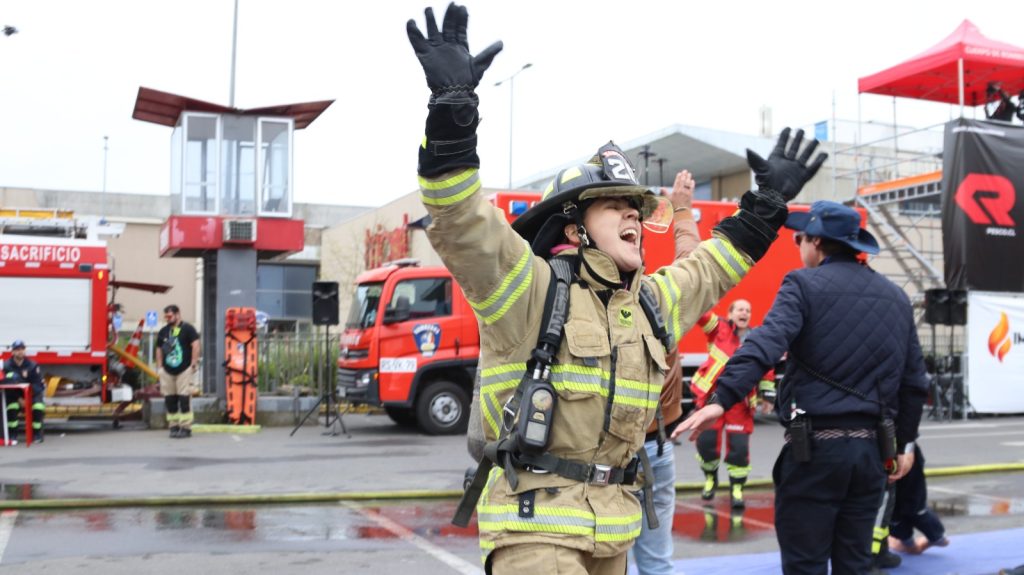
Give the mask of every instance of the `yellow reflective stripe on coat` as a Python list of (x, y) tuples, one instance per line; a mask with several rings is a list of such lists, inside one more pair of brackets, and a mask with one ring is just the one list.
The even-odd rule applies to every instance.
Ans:
[(505, 390), (515, 388), (525, 372), (526, 366), (526, 362), (517, 362), (515, 363), (503, 364), (481, 370), (481, 383), (480, 387), (481, 393), (485, 392), (495, 394)]
[(486, 561), (488, 556), (495, 548), (495, 542), (481, 539), (479, 541), (479, 545), (481, 552), (481, 564), (486, 566)]
[(660, 272), (650, 276), (658, 287), (661, 293), (669, 313), (666, 319), (666, 328), (675, 346), (682, 336), (680, 323), (678, 306), (681, 295), (681, 291), (673, 278), (666, 273)]
[[(568, 364), (557, 364), (552, 366), (551, 383), (557, 391), (567, 391), (598, 394), (605, 398), (609, 396), (610, 379), (611, 373), (598, 367), (591, 367)], [(615, 395), (612, 403), (622, 405), (647, 408), (655, 408), (659, 405), (662, 382), (653, 383), (621, 378), (617, 378)]]
[(712, 333), (718, 326), (719, 320), (717, 315), (711, 315), (711, 317), (707, 323), (702, 327), (702, 331), (706, 334)]
[(713, 344), (709, 346), (709, 357), (714, 360), (707, 370), (703, 372), (703, 376), (699, 370), (693, 379), (693, 384), (699, 389), (705, 392), (709, 391), (712, 385), (716, 380), (719, 374), (729, 360), (730, 357)]
[(494, 366), (481, 370), (480, 395), (481, 414), (496, 438), (499, 434), (500, 428), (502, 406), (497, 396), (501, 393), (516, 388), (526, 369), (526, 362), (518, 362)]
[(445, 206), (453, 204), (468, 198), (481, 187), (477, 169), (471, 168), (444, 180), (429, 180), (419, 176), (419, 182), (421, 190), (421, 201), (425, 204), (435, 206)]
[(722, 269), (725, 271), (734, 282), (738, 283), (749, 270), (749, 266), (741, 254), (728, 242), (718, 238), (714, 238), (704, 242), (709, 252)]
[(645, 408), (649, 409), (658, 408), (660, 401), (661, 383), (652, 383), (621, 378), (616, 378), (616, 388), (613, 403)]
[(499, 531), (540, 532), (590, 536), (595, 532), (595, 517), (593, 513), (578, 508), (549, 506), (537, 504), (534, 508), (532, 517), (520, 517), (518, 504), (492, 505), (482, 504), (477, 507), (478, 525), (481, 532), (486, 531), (495, 532)]
[(506, 275), (493, 293), (482, 302), (469, 301), (470, 305), (485, 324), (489, 325), (501, 319), (508, 310), (521, 296), (531, 284), (533, 277), (532, 254), (529, 244), (523, 241), (522, 245), (523, 253), (513, 269)]
[(632, 540), (638, 537), (641, 531), (642, 523), (642, 513), (636, 513), (631, 515), (618, 517), (600, 516), (597, 519), (597, 523), (595, 533), (595, 542), (610, 541), (625, 541)]

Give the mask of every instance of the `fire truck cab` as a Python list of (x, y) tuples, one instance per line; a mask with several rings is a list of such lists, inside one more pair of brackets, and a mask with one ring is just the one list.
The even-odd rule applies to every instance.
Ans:
[(404, 425), (418, 424), (425, 432), (432, 434), (464, 433), (468, 421), (469, 405), (479, 350), (479, 339), (475, 315), (448, 270), (442, 267), (420, 267), (416, 260), (399, 260), (361, 274), (357, 279), (354, 297), (341, 339), (338, 394), (351, 403), (382, 406), (395, 422)]

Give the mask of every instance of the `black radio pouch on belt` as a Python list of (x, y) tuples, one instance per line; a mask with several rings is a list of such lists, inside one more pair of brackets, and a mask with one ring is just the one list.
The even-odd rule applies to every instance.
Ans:
[(805, 416), (798, 416), (791, 421), (789, 428), (790, 443), (794, 461), (801, 463), (809, 462), (812, 458), (811, 441), (812, 430), (809, 418)]
[(897, 441), (895, 428), (895, 424), (892, 418), (885, 417), (878, 422), (876, 432), (879, 445), (879, 450), (883, 463), (887, 464), (891, 461), (895, 460), (897, 456)]

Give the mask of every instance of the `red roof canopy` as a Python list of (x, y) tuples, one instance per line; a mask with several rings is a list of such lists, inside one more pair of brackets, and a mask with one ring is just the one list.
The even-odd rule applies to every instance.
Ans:
[(1024, 48), (986, 38), (970, 20), (964, 20), (955, 31), (939, 43), (915, 57), (883, 71), (859, 79), (859, 92), (897, 96), (959, 104), (958, 61), (963, 59), (964, 79), (964, 104), (972, 106), (985, 104), (986, 88), (989, 82), (1001, 82), (1004, 90), (1012, 96), (1024, 88)]
[(143, 87), (140, 86), (133, 115), (135, 119), (172, 127), (176, 126), (180, 114), (185, 111), (197, 111), (221, 114), (230, 114), (287, 117), (294, 118), (296, 130), (305, 128), (334, 102), (330, 100), (282, 105), (250, 109), (238, 109)]

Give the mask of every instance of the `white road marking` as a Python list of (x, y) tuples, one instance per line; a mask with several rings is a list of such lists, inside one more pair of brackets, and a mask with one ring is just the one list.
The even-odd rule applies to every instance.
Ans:
[(236, 442), (241, 442), (243, 438), (238, 435), (231, 435), (232, 440)]
[(1001, 442), (1000, 445), (1008, 446), (1013, 447), (1024, 447), (1024, 441), (1016, 441), (1014, 442)]
[(1013, 500), (1013, 498), (999, 497), (972, 492), (963, 491), (954, 489), (929, 485), (927, 490), (963, 496), (969, 498), (978, 498), (998, 502), (1009, 502)]
[(921, 437), (927, 440), (942, 439), (971, 439), (979, 437), (999, 436), (1020, 435), (1024, 435), (1024, 431), (997, 431), (999, 432), (981, 433), (955, 434), (937, 435), (925, 435)]
[(478, 567), (447, 551), (419, 536), (403, 526), (372, 510), (360, 507), (351, 502), (341, 502), (341, 505), (345, 506), (394, 534), (401, 539), (415, 546), (463, 575), (481, 575), (483, 571)]
[[(717, 507), (713, 508), (708, 506), (688, 503), (677, 500), (675, 505), (689, 509), (703, 512), (710, 511), (714, 512), (719, 518), (727, 521), (731, 519), (731, 513), (719, 510)], [(770, 523), (744, 516), (743, 522), (762, 528), (774, 531), (774, 525)]]
[[(991, 423), (973, 423), (963, 424), (956, 422), (950, 422), (946, 423), (934, 423), (925, 425), (923, 424), (918, 427), (922, 431), (929, 430), (970, 429), (991, 428), (999, 426), (999, 424)], [(1020, 424), (1024, 425), (1024, 421)], [(1013, 425), (1012, 423), (1007, 425)]]
[(14, 528), (18, 511), (14, 510), (10, 510), (6, 511), (0, 512), (0, 563), (2, 563), (4, 553), (9, 541), (10, 536)]

